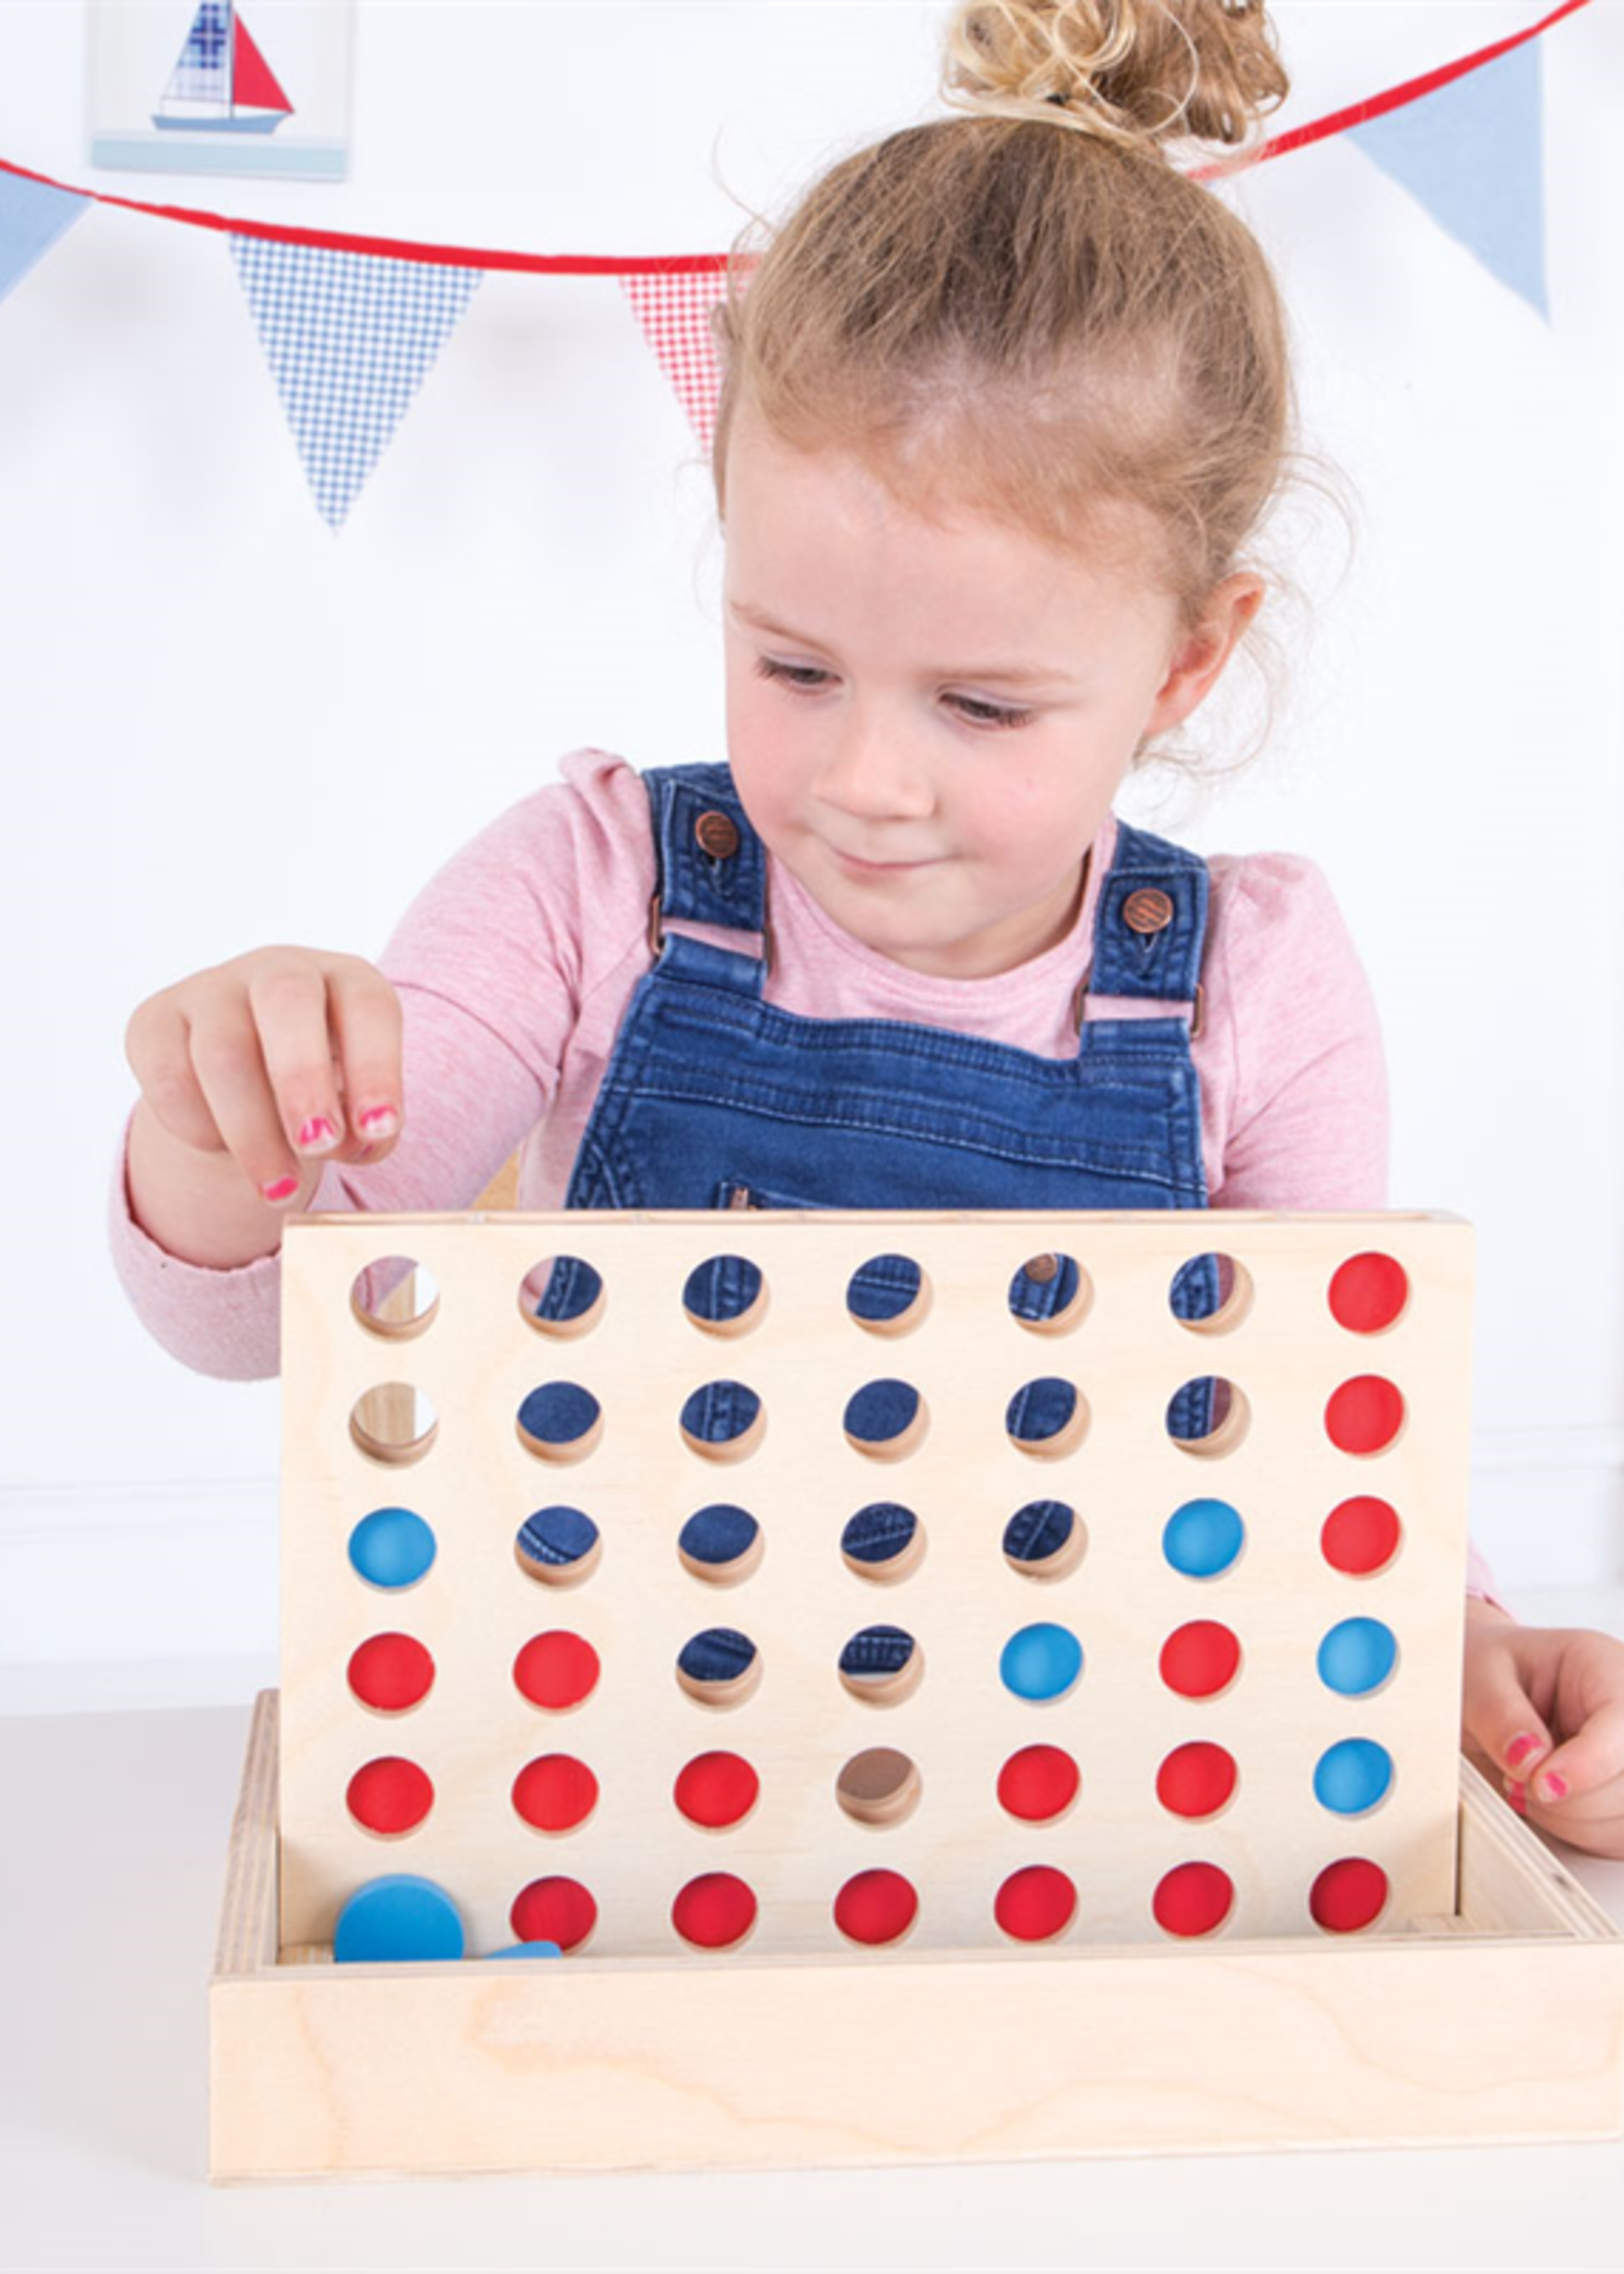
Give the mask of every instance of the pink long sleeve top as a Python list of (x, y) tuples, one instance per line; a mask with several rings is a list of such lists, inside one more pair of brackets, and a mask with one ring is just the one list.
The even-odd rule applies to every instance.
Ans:
[[(648, 913), (656, 876), (647, 796), (639, 774), (619, 758), (588, 749), (563, 760), (562, 777), (510, 806), (450, 859), (409, 905), (377, 962), (403, 1005), (404, 1129), (392, 1154), (373, 1167), (327, 1165), (311, 1201), (313, 1211), (452, 1210), (472, 1204), (502, 1164), (521, 1146), (520, 1207), (556, 1209), (633, 986), (651, 965)], [(1213, 858), (1203, 1024), (1191, 1047), (1200, 1081), (1205, 1173), (1212, 1206), (1277, 1210), (1376, 1209), (1386, 1205), (1387, 1088), (1375, 1005), (1350, 937), (1320, 870), (1294, 854)], [(775, 951), (765, 999), (788, 1012), (818, 1019), (881, 1018), (947, 1027), (1057, 1058), (1075, 1052), (1074, 990), (1088, 963), (1099, 882), (1111, 865), (1117, 825), (1109, 818), (1089, 859), (1087, 889), (1069, 936), (1041, 956), (997, 977), (957, 980), (901, 967), (840, 930), (779, 863), (769, 866)], [(128, 1195), (126, 1123), (110, 1188), (110, 1240), (116, 1271), (139, 1316), (163, 1348), (197, 1371), (233, 1379), (264, 1378), (278, 1370), (280, 1262), (275, 1254), (230, 1270), (202, 1267), (166, 1254), (134, 1218)], [(1474, 1589), (1488, 1593), (1485, 1573), (1475, 1564)]]

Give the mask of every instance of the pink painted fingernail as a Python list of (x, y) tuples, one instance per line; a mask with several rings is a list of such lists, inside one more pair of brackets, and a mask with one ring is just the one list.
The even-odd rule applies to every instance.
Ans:
[(1517, 1781), (1507, 1783), (1506, 1796), (1511, 1806), (1519, 1813), (1527, 1814), (1527, 1792), (1526, 1785)]
[(391, 1106), (379, 1106), (363, 1113), (358, 1117), (357, 1128), (375, 1141), (381, 1142), (395, 1134), (399, 1127), (398, 1115)]
[(299, 1180), (293, 1176), (285, 1176), (274, 1182), (261, 1186), (262, 1196), (267, 1202), (279, 1203), (293, 1196), (299, 1189)]
[(308, 1118), (299, 1131), (297, 1140), (299, 1148), (303, 1150), (328, 1149), (338, 1141), (338, 1132), (333, 1122), (325, 1114)]
[(1537, 1781), (1537, 1789), (1540, 1797), (1549, 1801), (1559, 1801), (1566, 1797), (1569, 1789), (1567, 1779), (1558, 1773), (1552, 1773), (1541, 1777)]
[(1505, 1757), (1509, 1766), (1518, 1767), (1525, 1763), (1530, 1755), (1543, 1750), (1539, 1738), (1530, 1733), (1524, 1733), (1515, 1738), (1507, 1748)]

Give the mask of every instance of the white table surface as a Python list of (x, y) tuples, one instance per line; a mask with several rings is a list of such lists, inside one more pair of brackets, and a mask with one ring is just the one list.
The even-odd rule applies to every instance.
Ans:
[[(246, 1744), (249, 1699), (233, 1705), (0, 1715), (0, 2266), (9, 2269), (1624, 2269), (1624, 2144), (1132, 2159), (847, 2172), (341, 2182), (210, 2187), (206, 2168), (206, 1994), (229, 1828)], [(1624, 1590), (1598, 1597), (1518, 1601), (1524, 1618), (1624, 1628)], [(1571, 1868), (1624, 1925), (1624, 1866), (1563, 1852)]]

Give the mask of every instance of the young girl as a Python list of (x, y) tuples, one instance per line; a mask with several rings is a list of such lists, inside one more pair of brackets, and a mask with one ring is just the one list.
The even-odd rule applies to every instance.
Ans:
[[(589, 750), (459, 852), (410, 907), (377, 968), (347, 953), (262, 947), (164, 989), (135, 1011), (126, 1044), (141, 1088), (114, 1183), (112, 1239), (122, 1280), (150, 1331), (190, 1366), (238, 1378), (276, 1370), (280, 1229), (291, 1209), (466, 1207), (522, 1142), (521, 1206), (1363, 1209), (1385, 1205), (1386, 1106), (1379, 1039), (1367, 987), (1322, 877), (1290, 855), (1203, 860), (1113, 818), (1111, 798), (1141, 753), (1191, 715), (1219, 677), (1266, 593), (1245, 550), (1282, 481), (1292, 411), (1283, 321), (1267, 263), (1244, 224), (1163, 153), (1180, 137), (1235, 144), (1287, 87), (1258, 0), (989, 0), (958, 8), (948, 35), (955, 117), (899, 133), (833, 167), (729, 295), (714, 474), (726, 540), (727, 761), (646, 774)], [(1624, 1855), (1624, 1644), (1515, 1625), (1475, 1566), (1468, 1625), (1464, 1737), (1519, 1808), (1576, 1843)], [(1198, 1273), (1182, 1297), (1189, 1316), (1213, 1303)]]

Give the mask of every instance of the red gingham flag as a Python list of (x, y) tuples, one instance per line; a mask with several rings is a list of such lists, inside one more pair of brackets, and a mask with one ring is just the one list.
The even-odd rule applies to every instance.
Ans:
[(702, 446), (709, 447), (716, 425), (722, 374), (710, 326), (711, 313), (726, 294), (725, 272), (720, 267), (702, 272), (625, 274), (618, 280), (663, 370), (670, 381)]

